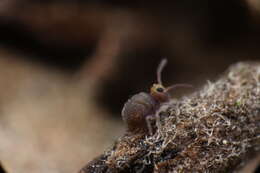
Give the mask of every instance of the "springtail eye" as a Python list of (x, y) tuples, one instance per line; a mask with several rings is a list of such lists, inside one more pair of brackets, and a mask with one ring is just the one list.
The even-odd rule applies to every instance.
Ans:
[(156, 91), (159, 92), (164, 92), (164, 89), (162, 88), (157, 88)]

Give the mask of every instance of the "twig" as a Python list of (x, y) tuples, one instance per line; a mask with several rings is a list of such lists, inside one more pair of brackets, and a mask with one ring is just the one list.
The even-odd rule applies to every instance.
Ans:
[(160, 109), (160, 114), (169, 115), (161, 117), (161, 127), (152, 137), (145, 134), (127, 134), (118, 140), (114, 147), (101, 156), (86, 165), (81, 171), (81, 173), (112, 172), (158, 172), (162, 173), (167, 172), (231, 172), (238, 168), (249, 158), (259, 153), (260, 147), (260, 92), (259, 88), (260, 74), (260, 62), (255, 63), (239, 63), (232, 66), (220, 79), (215, 82), (210, 82), (204, 86), (201, 90), (194, 93), (177, 101), (172, 100)]

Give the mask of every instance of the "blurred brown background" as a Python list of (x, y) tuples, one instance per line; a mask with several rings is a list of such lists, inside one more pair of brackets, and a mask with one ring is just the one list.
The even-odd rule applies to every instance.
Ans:
[[(168, 57), (169, 63), (163, 73), (163, 80), (166, 86), (175, 83), (191, 83), (197, 88), (208, 80), (213, 80), (231, 64), (240, 61), (260, 60), (260, 0), (203, 0), (199, 1), (177, 0), (171, 2), (145, 1), (147, 0), (125, 2), (117, 0), (104, 1), (100, 0), (1, 0), (0, 5), (0, 157), (1, 165), (7, 172), (14, 173), (65, 173), (76, 172), (86, 163), (112, 145), (116, 138), (123, 134), (124, 129), (120, 114), (124, 102), (132, 95), (141, 91), (148, 91), (151, 85), (156, 79), (155, 73), (157, 65), (163, 57)], [(178, 89), (172, 96), (178, 97), (188, 90)]]

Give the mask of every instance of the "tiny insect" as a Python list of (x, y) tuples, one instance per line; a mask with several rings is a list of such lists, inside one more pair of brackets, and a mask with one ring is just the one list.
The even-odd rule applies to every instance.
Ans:
[(191, 87), (191, 85), (185, 84), (176, 84), (169, 87), (164, 87), (162, 83), (161, 74), (163, 69), (166, 65), (167, 63), (167, 59), (162, 59), (157, 69), (157, 83), (153, 84), (151, 88), (150, 89), (150, 93), (142, 92), (138, 93), (133, 96), (125, 103), (121, 113), (123, 121), (126, 123), (128, 131), (133, 133), (148, 132), (151, 136), (152, 132), (151, 120), (155, 119), (156, 112), (159, 108), (161, 104), (169, 101), (170, 100), (170, 96), (169, 91), (177, 87)]

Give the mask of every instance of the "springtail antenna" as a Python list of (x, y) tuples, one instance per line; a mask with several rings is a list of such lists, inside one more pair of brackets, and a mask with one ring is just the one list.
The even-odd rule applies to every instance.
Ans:
[(167, 59), (165, 58), (163, 59), (162, 59), (157, 69), (157, 80), (158, 84), (159, 84), (163, 85), (162, 84), (161, 74), (163, 69), (166, 65), (167, 63)]
[(193, 86), (189, 84), (176, 84), (172, 85), (166, 88), (167, 93), (168, 91), (179, 87), (193, 88)]

